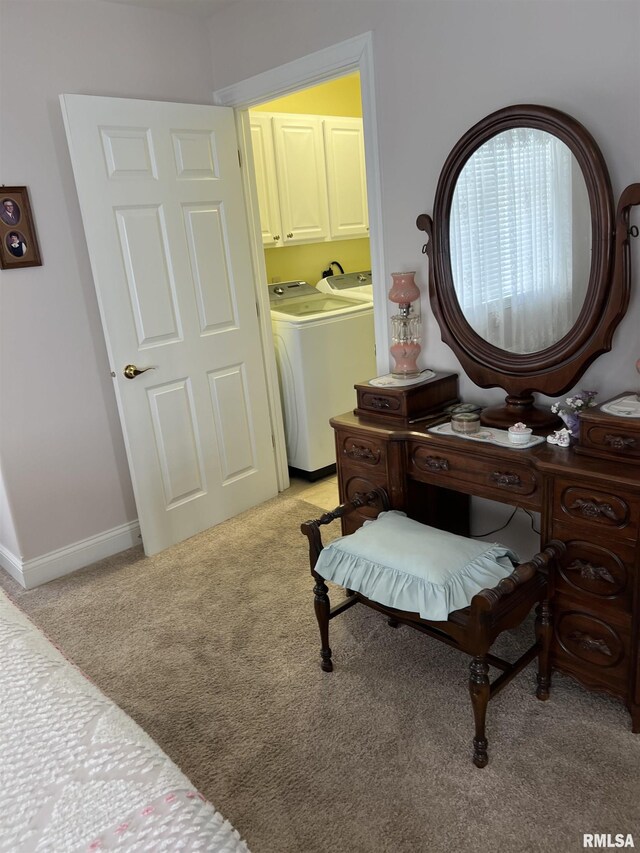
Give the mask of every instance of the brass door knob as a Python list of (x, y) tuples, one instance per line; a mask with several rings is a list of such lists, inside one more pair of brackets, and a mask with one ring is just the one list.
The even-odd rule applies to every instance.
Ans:
[(139, 369), (134, 364), (129, 364), (124, 367), (123, 371), (123, 375), (128, 379), (133, 379), (136, 377), (149, 370), (155, 369), (154, 367), (150, 367)]

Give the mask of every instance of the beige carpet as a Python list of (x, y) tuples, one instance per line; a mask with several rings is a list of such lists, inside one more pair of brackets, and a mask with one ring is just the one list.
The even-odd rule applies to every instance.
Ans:
[[(488, 707), (489, 767), (477, 771), (470, 762), (472, 718), (467, 692), (467, 658), (406, 628), (391, 630), (381, 615), (357, 606), (331, 623), (335, 672), (321, 673), (306, 546), (298, 524), (322, 511), (310, 504), (282, 496), (152, 559), (135, 549), (28, 593), (3, 575), (2, 585), (49, 637), (156, 740), (246, 838), (253, 853), (441, 853), (541, 851), (582, 851), (583, 832), (634, 833), (636, 847), (640, 845), (640, 735), (631, 735), (628, 712), (615, 700), (587, 692), (565, 677), (555, 676), (551, 700), (543, 704), (534, 698), (534, 664), (522, 673)], [(524, 637), (508, 641), (515, 650)]]

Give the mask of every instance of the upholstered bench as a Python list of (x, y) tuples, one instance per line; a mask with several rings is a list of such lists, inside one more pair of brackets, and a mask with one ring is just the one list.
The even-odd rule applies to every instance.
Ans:
[[(361, 495), (316, 519), (303, 523), (300, 528), (309, 540), (311, 573), (315, 580), (314, 603), (321, 639), (321, 668), (328, 673), (333, 670), (328, 621), (359, 602), (386, 614), (392, 628), (404, 623), (471, 655), (469, 686), (475, 721), (475, 736), (473, 740), (473, 764), (484, 768), (488, 760), (485, 720), (488, 701), (537, 655), (538, 659), (538, 699), (548, 699), (550, 682), (549, 655), (551, 624), (546, 575), (549, 565), (566, 547), (560, 542), (552, 542), (531, 560), (518, 566), (516, 554), (500, 544), (481, 542), (433, 528), (407, 518), (404, 513), (389, 510), (387, 494), (380, 488)], [(492, 645), (502, 631), (518, 626), (536, 604), (535, 641), (513, 664), (489, 653)], [(319, 528), (365, 505), (380, 509), (378, 516), (353, 533), (323, 546)], [(331, 608), (326, 580), (346, 588), (348, 597)], [(488, 675), (490, 665), (502, 671), (491, 684)]]

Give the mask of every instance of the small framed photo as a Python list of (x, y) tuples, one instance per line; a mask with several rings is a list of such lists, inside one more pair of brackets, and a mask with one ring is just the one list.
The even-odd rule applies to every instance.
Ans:
[(12, 187), (0, 186), (0, 269), (13, 269), (22, 267), (42, 265), (27, 188), (23, 187)]

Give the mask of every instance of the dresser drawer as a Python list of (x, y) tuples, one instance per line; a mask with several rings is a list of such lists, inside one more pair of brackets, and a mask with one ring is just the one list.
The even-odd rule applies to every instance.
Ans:
[(358, 407), (365, 412), (391, 414), (400, 416), (404, 414), (402, 398), (396, 395), (376, 390), (367, 390), (361, 392), (358, 401)]
[(591, 607), (598, 607), (604, 610), (630, 613), (632, 608), (635, 558), (634, 548), (629, 544), (617, 543), (613, 549), (605, 544), (599, 544), (575, 536), (575, 531), (555, 524), (551, 538), (562, 540), (566, 545), (567, 550), (560, 560), (554, 576), (554, 588), (557, 593), (569, 595)]
[[(359, 493), (367, 493), (377, 487), (382, 487), (388, 490), (383, 471), (378, 474), (374, 473), (370, 476), (355, 474), (345, 474), (342, 481), (340, 498), (342, 502), (350, 501)], [(375, 518), (381, 510), (379, 506), (364, 506), (352, 512), (342, 520), (342, 531), (345, 536), (361, 526), (366, 520)]]
[(603, 458), (614, 457), (619, 457), (624, 461), (640, 462), (640, 435), (637, 429), (626, 429), (623, 421), (621, 427), (608, 425), (593, 425), (589, 424), (581, 425), (580, 447), (582, 452), (592, 451)]
[(377, 468), (384, 469), (386, 462), (386, 442), (356, 433), (350, 433), (338, 432), (336, 437), (337, 453), (341, 465), (357, 466), (368, 470)]
[(613, 619), (600, 613), (595, 613), (576, 604), (572, 599), (558, 596), (554, 601), (553, 663), (564, 671), (574, 675), (589, 686), (600, 687), (625, 696), (630, 664), (631, 632), (630, 617)]
[(409, 447), (409, 472), (411, 476), (420, 481), (437, 484), (450, 489), (459, 489), (470, 494), (502, 500), (508, 494), (519, 499), (517, 503), (539, 510), (541, 502), (541, 492), (540, 477), (534, 469), (515, 460), (489, 459), (478, 455), (425, 446), (417, 443), (411, 443)]
[(637, 536), (640, 502), (637, 495), (617, 494), (582, 485), (578, 485), (568, 480), (557, 479), (554, 485), (553, 504), (553, 517), (562, 522), (571, 524), (574, 531), (582, 530), (591, 535), (635, 540)]

